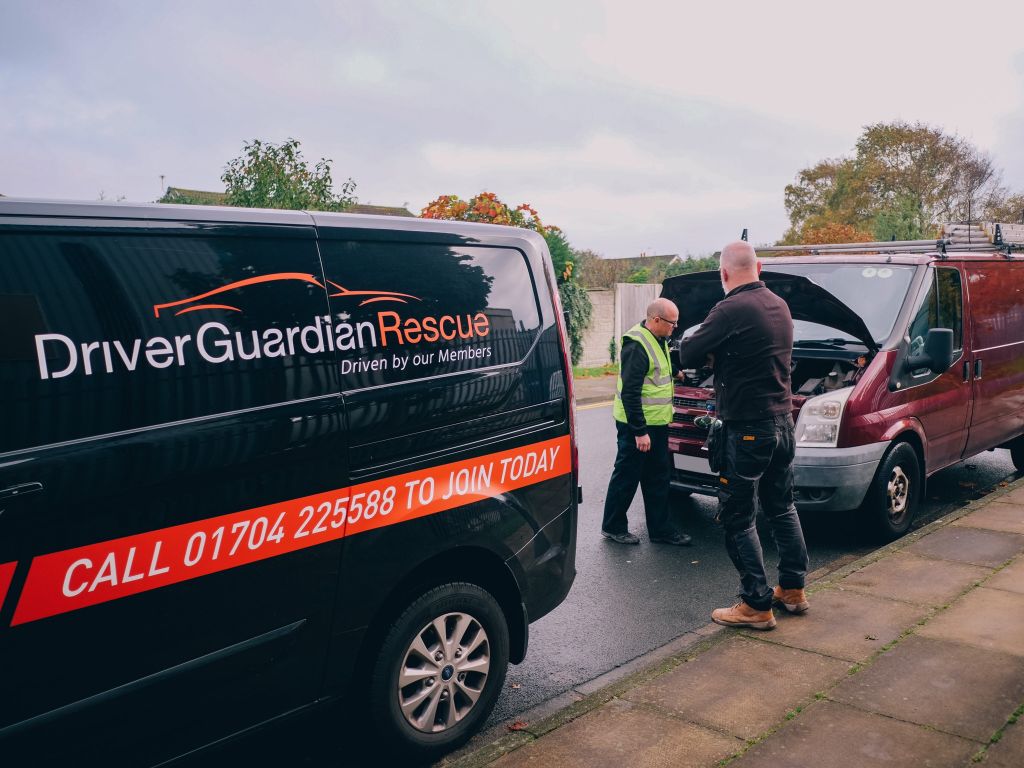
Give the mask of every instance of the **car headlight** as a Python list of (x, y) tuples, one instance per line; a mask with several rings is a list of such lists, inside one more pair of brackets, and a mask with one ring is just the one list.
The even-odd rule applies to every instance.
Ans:
[(820, 395), (806, 400), (798, 415), (795, 432), (796, 441), (798, 445), (818, 447), (836, 447), (840, 424), (845, 405), (854, 388), (851, 386)]

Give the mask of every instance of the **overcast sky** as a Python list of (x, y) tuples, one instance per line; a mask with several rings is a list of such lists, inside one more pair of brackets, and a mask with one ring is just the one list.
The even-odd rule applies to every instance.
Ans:
[(775, 241), (787, 227), (782, 191), (800, 169), (821, 159), (849, 153), (864, 124), (917, 119), (959, 134), (992, 154), (1011, 189), (1024, 188), (1024, 2), (730, 2), (531, 2), (220, 2), (72, 2), (4, 0), (0, 4), (0, 193), (10, 196), (83, 199), (124, 196), (131, 201), (154, 201), (166, 185), (220, 191), (220, 173), (248, 139), (299, 139), (307, 159), (331, 158), (336, 179), (355, 178), (360, 202), (420, 208), (441, 193), (470, 196), (488, 189), (510, 204), (530, 202), (546, 222), (561, 225), (573, 245), (616, 257), (650, 253), (705, 254), (749, 228), (754, 242)]

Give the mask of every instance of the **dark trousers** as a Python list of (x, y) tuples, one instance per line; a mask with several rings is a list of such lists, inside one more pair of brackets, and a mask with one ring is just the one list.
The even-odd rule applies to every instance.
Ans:
[(653, 537), (670, 536), (674, 531), (668, 519), (668, 505), (671, 462), (668, 446), (668, 426), (647, 426), (652, 448), (645, 454), (636, 448), (635, 437), (628, 425), (616, 421), (617, 437), (617, 454), (606, 497), (602, 529), (611, 533), (622, 533), (627, 531), (627, 511), (634, 498), (638, 483), (641, 487), (649, 535)]
[(727, 551), (741, 577), (741, 599), (755, 610), (768, 610), (772, 605), (772, 591), (767, 582), (762, 550), (756, 527), (756, 496), (767, 519), (779, 553), (779, 584), (783, 589), (804, 588), (808, 558), (801, 526), (794, 503), (792, 465), (795, 454), (794, 423), (789, 414), (764, 420), (725, 422), (725, 462), (719, 484), (719, 517), (725, 529)]

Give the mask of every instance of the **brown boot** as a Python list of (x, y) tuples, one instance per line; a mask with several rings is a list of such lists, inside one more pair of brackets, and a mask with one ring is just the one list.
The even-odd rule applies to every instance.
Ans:
[(730, 608), (723, 608), (715, 609), (712, 613), (712, 618), (715, 623), (725, 626), (740, 627), (748, 627), (761, 630), (770, 630), (776, 626), (776, 620), (771, 609), (758, 611), (741, 601)]
[(795, 614), (805, 613), (809, 608), (809, 603), (804, 589), (784, 589), (779, 586), (775, 586), (773, 592), (773, 602), (783, 606), (786, 611)]

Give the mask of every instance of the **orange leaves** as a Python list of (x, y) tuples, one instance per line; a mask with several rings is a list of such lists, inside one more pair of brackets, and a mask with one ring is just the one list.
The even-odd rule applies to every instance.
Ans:
[(420, 214), (423, 218), (470, 221), (520, 227), (533, 230), (543, 234), (546, 229), (542, 223), (537, 211), (527, 203), (523, 203), (512, 210), (500, 200), (495, 193), (486, 191), (478, 194), (467, 202), (455, 195), (442, 195), (427, 205)]
[(862, 231), (851, 225), (838, 223), (830, 223), (820, 227), (807, 227), (801, 233), (801, 242), (805, 244), (819, 244), (865, 242), (870, 242), (874, 240), (874, 236), (870, 233)]

